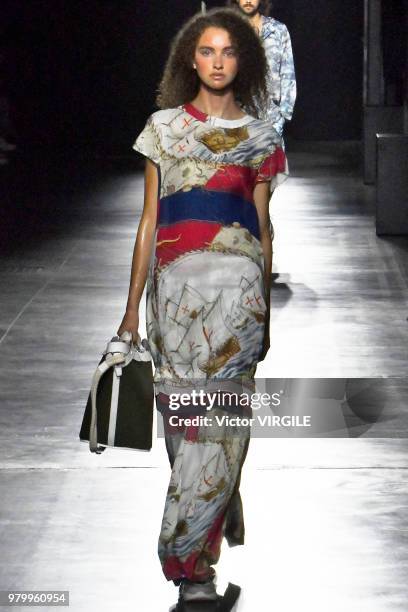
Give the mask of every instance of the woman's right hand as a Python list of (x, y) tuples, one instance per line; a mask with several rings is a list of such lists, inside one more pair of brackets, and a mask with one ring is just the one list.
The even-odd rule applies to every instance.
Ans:
[(126, 310), (125, 314), (119, 327), (117, 331), (117, 335), (120, 336), (126, 331), (131, 332), (132, 336), (132, 343), (136, 344), (138, 336), (139, 319), (139, 315), (138, 310)]

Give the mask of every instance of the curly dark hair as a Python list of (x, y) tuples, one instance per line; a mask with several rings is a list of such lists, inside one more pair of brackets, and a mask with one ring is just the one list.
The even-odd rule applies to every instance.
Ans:
[(189, 102), (195, 98), (199, 91), (200, 85), (200, 80), (192, 65), (198, 40), (207, 27), (221, 28), (227, 31), (238, 51), (238, 71), (232, 85), (236, 101), (243, 107), (246, 112), (259, 118), (259, 112), (267, 107), (268, 97), (266, 82), (267, 68), (267, 62), (264, 50), (260, 40), (246, 18), (241, 16), (235, 9), (225, 8), (215, 8), (204, 14), (198, 13), (187, 21), (172, 42), (169, 55), (158, 90), (156, 101), (157, 106), (162, 109), (176, 107)]
[[(261, 0), (259, 8), (259, 12), (264, 15), (269, 16), (273, 8), (272, 2), (269, 0)], [(227, 0), (226, 5), (235, 8), (237, 5), (237, 0)]]

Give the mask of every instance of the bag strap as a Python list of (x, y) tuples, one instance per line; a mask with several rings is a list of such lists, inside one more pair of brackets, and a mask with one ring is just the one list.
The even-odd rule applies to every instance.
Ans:
[(105, 447), (98, 446), (97, 439), (97, 414), (96, 405), (97, 391), (100, 380), (105, 373), (112, 367), (126, 361), (126, 355), (122, 353), (116, 353), (114, 354), (109, 354), (106, 358), (97, 368), (93, 376), (91, 388), (91, 394), (92, 412), (89, 439), (89, 443), (90, 451), (100, 454), (105, 450)]

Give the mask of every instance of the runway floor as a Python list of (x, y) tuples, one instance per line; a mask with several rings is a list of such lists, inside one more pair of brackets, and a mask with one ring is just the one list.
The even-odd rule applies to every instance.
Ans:
[[(273, 196), (271, 210), (275, 231), (270, 350), (256, 375), (266, 378), (314, 378), (396, 377), (399, 386), (381, 419), (349, 435), (306, 439), (293, 437), (252, 439), (241, 479), (246, 529), (246, 546), (229, 549), (225, 541), (218, 570), (219, 593), (230, 580), (243, 588), (237, 611), (269, 610), (279, 612), (408, 612), (408, 469), (406, 381), (408, 353), (408, 237), (376, 237), (374, 219), (374, 188), (362, 185), (357, 147), (311, 143), (288, 152), (292, 176)], [(68, 590), (73, 612), (165, 612), (177, 599), (177, 589), (163, 578), (155, 550), (170, 470), (162, 438), (156, 439), (151, 453), (109, 450), (94, 456), (77, 438), (92, 374), (107, 341), (117, 330), (126, 302), (132, 251), (143, 199), (143, 176), (129, 164), (102, 163), (96, 167), (60, 161), (50, 176), (38, 161), (31, 169), (32, 193), (24, 181), (8, 192), (7, 207), (17, 206), (16, 221), (9, 229), (9, 249), (1, 259), (0, 370), (1, 402), (0, 459), (0, 590)]]

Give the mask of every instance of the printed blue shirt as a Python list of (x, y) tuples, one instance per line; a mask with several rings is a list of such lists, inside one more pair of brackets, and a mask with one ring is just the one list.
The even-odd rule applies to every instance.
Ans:
[(262, 26), (260, 37), (263, 43), (268, 64), (268, 72), (267, 85), (270, 98), (270, 103), (266, 113), (261, 113), (261, 119), (271, 122), (281, 136), (285, 121), (291, 120), (297, 94), (294, 61), (290, 36), (286, 25), (271, 17), (262, 16)]

